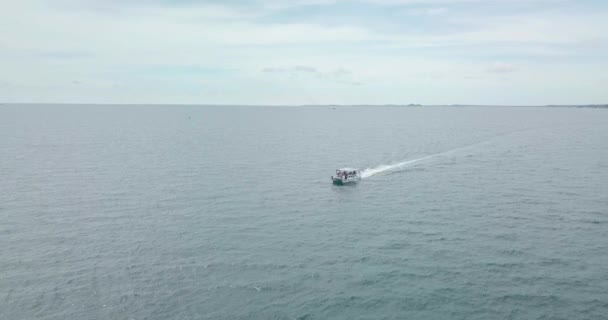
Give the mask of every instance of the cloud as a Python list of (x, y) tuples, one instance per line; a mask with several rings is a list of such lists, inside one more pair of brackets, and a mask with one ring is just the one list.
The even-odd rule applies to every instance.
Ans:
[(368, 3), (380, 5), (396, 6), (415, 5), (428, 5), (443, 4), (447, 5), (464, 4), (481, 4), (490, 2), (494, 5), (504, 4), (523, 3), (555, 3), (566, 2), (566, 0), (490, 0), (492, 1), (484, 0), (360, 0)]
[(263, 69), (262, 68), (262, 72), (267, 73), (282, 73), (286, 71), (285, 69), (281, 68), (268, 67)]
[(448, 12), (448, 9), (444, 7), (432, 7), (428, 8), (421, 8), (411, 9), (406, 11), (405, 14), (412, 16), (433, 16), (440, 15), (444, 14)]
[(340, 68), (333, 70), (331, 73), (332, 76), (337, 77), (342, 77), (351, 75), (352, 73), (351, 71), (344, 68)]
[[(295, 1), (261, 0), (226, 1), (167, 0), (29, 0), (7, 2), (0, 13), (0, 71), (0, 81), (20, 84), (12, 89), (0, 89), (0, 95), (14, 100), (152, 102), (159, 99), (170, 104), (172, 100), (211, 103), (275, 103), (278, 95), (299, 104), (299, 88), (305, 87), (309, 95), (327, 97), (328, 87), (332, 92), (329, 98), (358, 103), (413, 97), (424, 103), (454, 102), (499, 79), (494, 74), (508, 74), (515, 84), (512, 90), (539, 92), (544, 88), (576, 87), (579, 97), (608, 101), (608, 94), (590, 74), (607, 69), (608, 41), (608, 10), (604, 5), (568, 0), (503, 0), (491, 1), (471, 0), (303, 0)], [(486, 77), (481, 81), (462, 81), (464, 75), (475, 75), (476, 70)], [(503, 103), (512, 96), (506, 92), (487, 99)], [(351, 90), (345, 85), (361, 85), (364, 81), (366, 90)], [(82, 82), (77, 91), (69, 85), (74, 78)], [(560, 96), (563, 91), (555, 89), (556, 97), (573, 99), (578, 95)], [(446, 75), (440, 79), (429, 79), (428, 74)], [(242, 88), (234, 95), (234, 88)]]
[(502, 74), (511, 73), (517, 71), (517, 69), (514, 65), (510, 64), (497, 62), (492, 65), (484, 70), (488, 73), (498, 74)]
[(336, 68), (332, 70), (323, 71), (311, 66), (299, 65), (289, 67), (267, 67), (262, 69), (263, 73), (286, 75), (291, 78), (300, 77), (313, 77), (320, 80), (325, 80), (336, 83), (354, 85), (362, 85), (362, 83), (351, 79), (352, 73), (350, 70), (343, 68)]
[(319, 74), (319, 73), (316, 68), (311, 67), (307, 66), (296, 66), (291, 69), (296, 72), (308, 73)]
[(343, 81), (339, 80), (341, 81), (337, 81), (337, 83), (349, 85), (358, 86), (364, 85), (363, 84), (362, 82), (354, 81)]
[(89, 52), (77, 50), (78, 51), (58, 50), (34, 50), (30, 51), (31, 56), (38, 57), (47, 59), (58, 60), (62, 60), (83, 59), (90, 59), (95, 58), (93, 54)]

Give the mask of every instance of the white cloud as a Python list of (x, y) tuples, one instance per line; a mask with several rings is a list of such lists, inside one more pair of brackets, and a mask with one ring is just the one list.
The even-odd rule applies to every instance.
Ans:
[(407, 10), (405, 13), (408, 15), (413, 16), (433, 16), (440, 15), (444, 14), (448, 12), (448, 9), (444, 7), (431, 7), (427, 8), (419, 8)]
[[(274, 96), (293, 97), (295, 104), (301, 97), (294, 86), (304, 87), (313, 95), (325, 95), (328, 90), (335, 90), (339, 102), (366, 103), (379, 99), (421, 94), (416, 101), (428, 103), (444, 98), (456, 100), (473, 91), (473, 86), (492, 86), (497, 77), (488, 74), (482, 82), (475, 72), (510, 73), (509, 78), (520, 90), (579, 80), (607, 66), (605, 61), (588, 61), (587, 56), (608, 52), (608, 13), (603, 10), (567, 12), (554, 8), (546, 12), (501, 14), (488, 16), (473, 12), (466, 14), (458, 13), (448, 5), (461, 1), (379, 1), (385, 4), (421, 4), (430, 6), (404, 12), (439, 21), (452, 28), (426, 29), (405, 20), (392, 22), (400, 27), (384, 30), (371, 23), (364, 23), (368, 17), (364, 15), (349, 24), (325, 24), (305, 19), (290, 19), (290, 23), (264, 19), (268, 13), (277, 14), (288, 5), (293, 10), (299, 6), (331, 4), (330, 0), (289, 2), (267, 1), (259, 7), (199, 4), (189, 5), (164, 5), (159, 2), (142, 6), (136, 1), (127, 6), (96, 1), (72, 2), (70, 6), (40, 0), (5, 3), (0, 16), (0, 82), (14, 84), (0, 87), (0, 94), (15, 99), (93, 101), (109, 99), (119, 102), (125, 100), (170, 99), (195, 102), (234, 102), (263, 103), (271, 101)], [(177, 65), (227, 70), (224, 74), (198, 73), (184, 76), (173, 73), (151, 75), (141, 70), (162, 66), (166, 71)], [(599, 99), (608, 98), (608, 94), (597, 89), (599, 81), (583, 80), (590, 85), (577, 89)], [(534, 59), (535, 68), (517, 62), (517, 68), (507, 57), (516, 55), (521, 59)], [(550, 66), (553, 57), (573, 59), (563, 67), (559, 61)], [(356, 93), (342, 88), (365, 83)], [(478, 77), (464, 84), (459, 82), (464, 77)], [(442, 89), (442, 97), (438, 97), (430, 88)], [(502, 62), (487, 66), (488, 57)], [(294, 77), (297, 83), (285, 82), (285, 76)], [(74, 81), (78, 82), (79, 92), (73, 92)], [(100, 8), (88, 6), (93, 2), (106, 7)], [(183, 91), (189, 86), (196, 94)], [(441, 15), (441, 20), (426, 16)], [(238, 96), (230, 91), (238, 87)], [(432, 101), (423, 101), (424, 94)], [(531, 79), (543, 79), (533, 83)]]
[(298, 65), (290, 67), (267, 67), (262, 69), (263, 73), (287, 76), (292, 79), (299, 77), (312, 77), (319, 80), (342, 84), (355, 85), (362, 85), (362, 82), (353, 79), (353, 74), (350, 70), (343, 68), (337, 68), (330, 70), (320, 70), (314, 67), (302, 65)]
[(383, 5), (389, 5), (393, 6), (402, 5), (424, 5), (447, 4), (479, 3), (482, 4), (490, 2), (494, 4), (511, 4), (519, 2), (532, 3), (554, 3), (567, 2), (567, 0), (360, 0), (360, 1), (374, 4)]
[(487, 68), (486, 67), (486, 72), (489, 73), (498, 74), (502, 74), (511, 73), (517, 71), (517, 69), (514, 65), (505, 63), (497, 62), (491, 66)]

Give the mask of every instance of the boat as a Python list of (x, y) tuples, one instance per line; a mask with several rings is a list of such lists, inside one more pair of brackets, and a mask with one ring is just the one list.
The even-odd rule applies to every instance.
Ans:
[(346, 184), (355, 183), (361, 179), (361, 175), (359, 170), (350, 168), (344, 168), (340, 169), (336, 169), (336, 177), (332, 176), (331, 178), (334, 185), (342, 185)]

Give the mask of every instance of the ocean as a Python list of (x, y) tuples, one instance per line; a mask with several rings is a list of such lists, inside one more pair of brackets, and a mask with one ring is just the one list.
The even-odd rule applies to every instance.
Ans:
[[(605, 319), (608, 315), (608, 109), (541, 107), (299, 107), (31, 105), (4, 104), (0, 110), (0, 319), (565, 319)], [(333, 186), (329, 177), (340, 167), (362, 168), (364, 178), (355, 185)]]

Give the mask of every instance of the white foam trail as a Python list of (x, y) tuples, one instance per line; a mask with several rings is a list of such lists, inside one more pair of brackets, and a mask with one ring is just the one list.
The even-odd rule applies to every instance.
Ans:
[(407, 160), (402, 162), (397, 163), (388, 165), (382, 165), (372, 168), (368, 168), (361, 171), (361, 178), (367, 178), (377, 174), (389, 171), (394, 171), (412, 166), (418, 163), (423, 161), (428, 160), (439, 157), (446, 156), (462, 151), (469, 149), (474, 148), (482, 144), (487, 143), (487, 141), (486, 141), (468, 146), (458, 148), (439, 153), (433, 154), (419, 158)]
[(412, 166), (426, 160), (430, 160), (435, 158), (448, 156), (461, 153), (463, 151), (477, 148), (482, 145), (490, 143), (498, 138), (516, 133), (538, 130), (544, 128), (531, 128), (507, 132), (497, 135), (485, 141), (483, 141), (467, 146), (457, 148), (439, 153), (429, 155), (419, 158), (407, 160), (398, 163), (386, 165), (380, 165), (376, 167), (365, 169), (361, 171), (361, 177), (366, 178), (389, 171), (394, 171)]
[(377, 174), (382, 173), (387, 171), (391, 171), (404, 168), (412, 165), (418, 162), (423, 161), (432, 157), (432, 156), (427, 156), (420, 158), (413, 159), (393, 164), (387, 165), (381, 165), (373, 168), (369, 168), (362, 170), (361, 175), (362, 178), (367, 178)]

